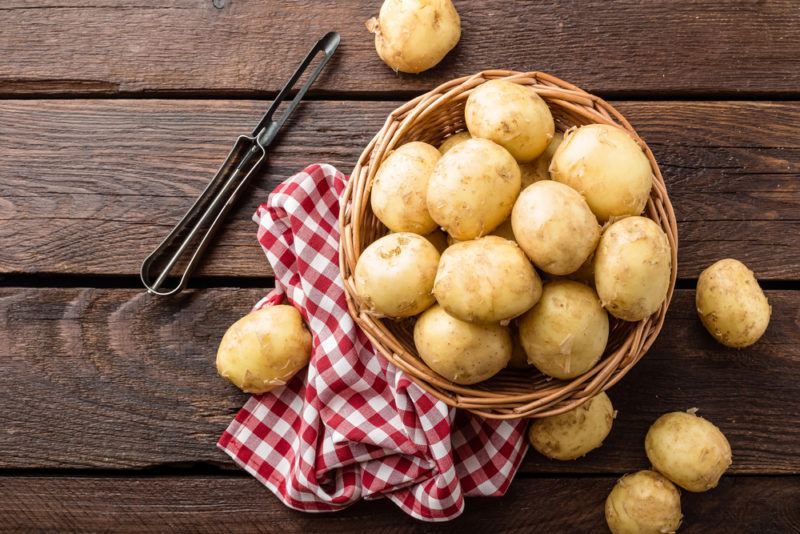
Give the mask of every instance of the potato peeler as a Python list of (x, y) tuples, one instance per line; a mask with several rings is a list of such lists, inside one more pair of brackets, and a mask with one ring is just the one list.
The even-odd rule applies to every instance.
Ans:
[[(338, 32), (329, 32), (314, 45), (300, 65), (279, 93), (258, 124), (249, 135), (239, 136), (232, 149), (214, 177), (180, 221), (151, 254), (143, 261), (140, 273), (142, 282), (149, 294), (166, 296), (175, 294), (184, 289), (200, 258), (243, 188), (266, 158), (266, 150), (332, 56), (341, 41)], [(319, 53), (325, 54), (278, 118), (272, 117)], [(191, 253), (176, 286), (164, 288), (169, 275), (187, 252)], [(190, 247), (197, 242), (193, 251)]]

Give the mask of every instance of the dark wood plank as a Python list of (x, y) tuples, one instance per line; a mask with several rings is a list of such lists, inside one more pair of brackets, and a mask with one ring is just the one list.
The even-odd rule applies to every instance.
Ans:
[[(416, 522), (386, 500), (359, 503), (343, 511), (326, 514), (305, 514), (287, 508), (254, 480), (241, 477), (85, 477), (0, 477), (0, 522), (6, 530), (50, 530), (135, 532), (172, 530), (191, 531), (247, 531), (301, 533), (331, 532), (354, 533), (373, 531), (388, 533), (425, 532), (605, 532), (604, 500), (616, 481), (613, 477), (589, 478), (541, 478), (516, 480), (503, 498), (467, 498), (463, 515), (451, 522), (435, 524)], [(727, 477), (709, 494), (682, 494), (683, 533), (718, 531), (734, 533), (757, 532), (765, 534), (796, 531), (800, 526), (800, 477)]]
[[(141, 261), (177, 221), (211, 177), (235, 138), (252, 125), (265, 106), (264, 101), (60, 100), (56, 101), (0, 101), (0, 221), (0, 273), (60, 273), (136, 275)], [(693, 278), (714, 260), (731, 255), (744, 261), (763, 279), (800, 280), (800, 251), (793, 238), (800, 233), (800, 129), (800, 105), (796, 102), (620, 102), (619, 107), (650, 143), (661, 164), (680, 223), (680, 277)], [(254, 238), (255, 228), (249, 217), (276, 183), (312, 162), (330, 162), (348, 173), (371, 136), (398, 102), (350, 102), (324, 101), (304, 103), (297, 119), (273, 151), (265, 171), (221, 232), (199, 274), (261, 276), (271, 274)]]
[(558, 2), (554, 0), (517, 2), (456, 0), (463, 22), (463, 37), (458, 47), (435, 69), (421, 75), (397, 75), (380, 61), (364, 22), (379, 11), (380, 0), (298, 0), (266, 3), (255, 0), (125, 0), (112, 2), (53, 0), (10, 0), (0, 8), (0, 58), (0, 92), (8, 94), (113, 94), (121, 92), (256, 92), (277, 90), (316, 37), (334, 29), (342, 33), (343, 43), (336, 61), (317, 86), (329, 92), (424, 91), (443, 81), (491, 67), (548, 71), (596, 92), (707, 94), (713, 92), (727, 93), (797, 94), (798, 82), (797, 59), (800, 55), (800, 13), (794, 0), (699, 3), (688, 0), (651, 2), (619, 1)]
[[(4, 363), (0, 386), (0, 468), (134, 468), (203, 462), (232, 466), (225, 455), (214, 448), (215, 442), (246, 397), (217, 377), (213, 365), (216, 346), (224, 330), (263, 293), (259, 290), (218, 289), (188, 292), (174, 299), (157, 299), (133, 290), (53, 289), (6, 289), (0, 290), (0, 358)], [(704, 330), (695, 316), (692, 291), (678, 291), (664, 330), (654, 348), (610, 394), (619, 415), (606, 445), (578, 462), (549, 462), (531, 451), (522, 469), (531, 473), (621, 473), (646, 465), (642, 442), (647, 428), (661, 413), (694, 407), (722, 428), (730, 440), (734, 453), (733, 473), (768, 473), (799, 474), (800, 413), (796, 400), (800, 391), (800, 313), (796, 305), (796, 291), (769, 291), (774, 317), (766, 336), (752, 348), (738, 351), (721, 348)]]

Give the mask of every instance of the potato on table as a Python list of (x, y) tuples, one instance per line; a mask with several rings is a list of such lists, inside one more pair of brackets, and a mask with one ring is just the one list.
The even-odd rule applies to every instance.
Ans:
[(676, 532), (682, 522), (682, 517), (679, 492), (671, 482), (656, 472), (645, 470), (623, 476), (617, 483), (607, 498), (605, 505), (605, 517), (609, 528), (613, 534), (663, 534)]

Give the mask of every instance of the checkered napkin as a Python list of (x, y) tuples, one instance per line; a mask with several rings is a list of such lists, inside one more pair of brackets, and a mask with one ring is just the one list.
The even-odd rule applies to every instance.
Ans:
[(313, 165), (282, 183), (254, 215), (258, 227), (258, 238), (276, 275), (276, 289), (256, 305), (256, 309), (285, 299), (301, 311), (313, 335), (313, 351), (308, 369), (299, 373), (284, 387), (249, 399), (219, 440), (218, 446), (292, 508), (310, 512), (341, 510), (360, 499), (389, 498), (412, 517), (433, 522), (456, 518), (464, 509), (464, 496), (498, 496), (505, 493), (525, 453), (524, 421), (493, 421), (453, 410), (411, 382), (407, 376), (381, 358), (348, 314), (338, 266), (338, 202), (347, 178), (330, 165)]

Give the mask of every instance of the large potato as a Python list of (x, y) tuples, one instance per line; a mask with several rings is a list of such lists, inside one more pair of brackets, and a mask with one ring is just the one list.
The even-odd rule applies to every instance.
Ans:
[(409, 73), (418, 73), (429, 69), (438, 64), (460, 39), (461, 29), (459, 16), (451, 0), (385, 0), (381, 7), (378, 17), (370, 19), (366, 24), (368, 30), (375, 34), (375, 47), (381, 59), (394, 70)]
[(513, 208), (511, 220), (514, 235), (519, 245), (531, 259), (537, 267), (548, 273), (556, 275), (565, 275), (576, 271), (594, 251), (600, 237), (600, 228), (595, 217), (580, 194), (566, 185), (549, 180), (535, 183), (523, 190)]
[(614, 418), (614, 410), (610, 400), (605, 393), (601, 392), (581, 405), (561, 414), (534, 420), (529, 429), (529, 439), (532, 445), (537, 451), (551, 459), (560, 460), (574, 460), (601, 446), (603, 441), (611, 430)]
[(578, 376), (591, 369), (603, 354), (608, 340), (609, 324), (607, 313), (603, 309), (595, 292), (590, 287), (574, 281), (562, 279), (546, 283), (537, 304), (519, 319), (520, 340), (528, 356), (528, 361), (545, 374), (560, 379), (568, 379)]
[(443, 155), (451, 149), (467, 140), (471, 139), (471, 136), (468, 131), (464, 131), (451, 135), (443, 140), (439, 147), (439, 152)]
[(622, 129), (611, 125), (591, 124), (568, 131), (552, 159), (550, 170), (552, 179), (568, 185), (583, 195), (592, 210), (601, 222), (614, 217), (640, 215), (644, 210), (652, 185), (652, 172), (649, 160), (637, 143)]
[(549, 108), (542, 98), (530, 88), (505, 80), (491, 80), (476, 87), (468, 97), (465, 109), (465, 119), (469, 132), (473, 137), (489, 139), (504, 147), (520, 162), (531, 161), (543, 153), (553, 138), (555, 130), (553, 118)]
[(670, 286), (671, 270), (671, 249), (666, 235), (655, 222), (647, 218), (637, 216), (625, 218), (610, 225), (602, 235), (594, 258), (595, 285), (603, 305), (612, 315), (627, 321), (638, 321), (647, 317), (656, 312), (665, 300)]
[(431, 217), (427, 209), (426, 198), (429, 177), (440, 157), (439, 151), (432, 146), (421, 142), (410, 142), (393, 151), (383, 162), (376, 173), (371, 192), (371, 207), (376, 216), (393, 232), (410, 232), (423, 235), (431, 232), (437, 228), (437, 224)]
[(234, 323), (225, 333), (219, 346), (216, 358), (216, 366), (219, 374), (247, 393), (259, 394), (284, 385), (298, 371), (308, 364), (312, 343), (311, 335), (304, 325), (301, 315), (296, 309), (288, 305), (274, 305), (251, 312)]
[(432, 291), (440, 256), (435, 247), (424, 237), (410, 233), (393, 233), (379, 239), (367, 247), (358, 259), (354, 274), (355, 289), (371, 313), (380, 316), (400, 318), (413, 316), (425, 310), (435, 302)]
[(723, 259), (713, 264), (702, 272), (697, 283), (696, 298), (696, 307), (702, 322), (708, 331), (721, 343), (729, 347), (740, 348), (752, 345), (763, 335), (769, 323), (771, 315), (771, 308), (753, 273), (742, 263), (734, 259)]
[(506, 366), (511, 356), (512, 343), (508, 327), (495, 324), (479, 324), (462, 321), (450, 315), (440, 305), (435, 305), (420, 316), (415, 325), (414, 332), (414, 341), (419, 355), (428, 366), (444, 378), (458, 384), (469, 385), (488, 379)]
[(549, 169), (553, 155), (563, 140), (563, 134), (559, 132), (555, 132), (554, 137), (546, 148), (545, 152), (532, 161), (519, 164), (521, 173), (522, 189), (538, 181), (551, 179), (550, 173)]
[(623, 476), (613, 488), (605, 503), (605, 515), (608, 526), (613, 534), (663, 534), (676, 532), (682, 522), (682, 517), (679, 492), (671, 482), (659, 474), (649, 470), (645, 470)]
[(720, 478), (732, 462), (732, 454), (730, 446), (724, 435), (715, 425), (703, 418), (687, 412), (673, 412), (660, 416), (650, 428), (645, 439), (645, 449), (648, 457), (654, 468), (675, 483), (691, 492), (702, 492), (717, 486)]
[(514, 242), (495, 236), (487, 236), (479, 239), (461, 242), (451, 246), (442, 254), (433, 288), (433, 294), (440, 305), (450, 314), (462, 320), (472, 322), (496, 322), (507, 321), (531, 308), (541, 296), (541, 282), (535, 270), (523, 253)]
[(512, 156), (503, 147), (484, 139), (471, 139), (454, 146), (439, 160), (429, 180), (427, 192), (427, 208), (433, 219), (456, 240), (474, 239), (489, 233), (508, 217), (520, 190), (520, 173), (518, 165)]

